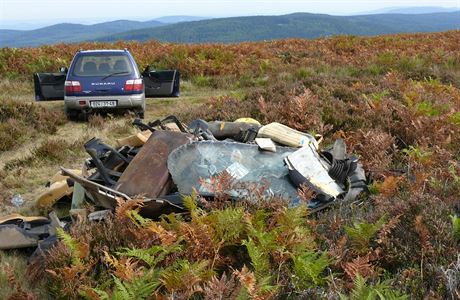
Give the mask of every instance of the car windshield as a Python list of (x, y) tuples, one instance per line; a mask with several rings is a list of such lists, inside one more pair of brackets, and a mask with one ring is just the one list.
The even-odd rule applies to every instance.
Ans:
[(78, 57), (75, 63), (73, 71), (73, 75), (78, 76), (101, 76), (105, 77), (110, 75), (115, 76), (121, 76), (133, 73), (133, 68), (131, 62), (126, 54), (111, 54), (100, 54), (82, 55)]

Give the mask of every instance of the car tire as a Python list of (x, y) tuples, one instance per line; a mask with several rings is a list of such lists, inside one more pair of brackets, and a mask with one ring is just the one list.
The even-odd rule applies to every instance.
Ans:
[(70, 109), (66, 107), (64, 107), (65, 112), (67, 119), (71, 121), (75, 121), (78, 117), (78, 111), (73, 109)]
[(145, 111), (143, 110), (140, 110), (136, 111), (136, 116), (140, 119), (144, 119), (145, 115)]

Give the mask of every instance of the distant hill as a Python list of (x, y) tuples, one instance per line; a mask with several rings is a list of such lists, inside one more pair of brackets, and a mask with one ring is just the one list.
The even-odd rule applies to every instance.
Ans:
[[(184, 43), (225, 42), (224, 43), (292, 38), (315, 38), (325, 36), (349, 34), (354, 35), (373, 35), (418, 32), (433, 32), (460, 29), (460, 11), (452, 12), (421, 14), (378, 14), (347, 16), (334, 16), (322, 14), (298, 13), (279, 16), (258, 16), (223, 18), (200, 20), (193, 20), (201, 17), (177, 16), (167, 17), (145, 22), (121, 20), (90, 25), (73, 24), (65, 23), (28, 31), (8, 30), (0, 30), (0, 47), (8, 46), (17, 47), (35, 46), (63, 42), (98, 41), (111, 42), (119, 40), (132, 40), (143, 41), (154, 39), (162, 41)], [(164, 24), (172, 21), (176, 24)]]
[(388, 14), (353, 16), (335, 16), (318, 14), (300, 13), (278, 16), (260, 16), (224, 18), (182, 23), (154, 28), (149, 28), (110, 35), (96, 39), (98, 41), (136, 40), (141, 41), (156, 39), (161, 41), (186, 43), (221, 42), (234, 42), (281, 39), (286, 38), (314, 38), (325, 36), (346, 34), (357, 35), (374, 35), (413, 32), (433, 32), (460, 29), (460, 11), (456, 12), (412, 15), (398, 14)]
[(116, 21), (107, 22), (91, 25), (87, 25), (67, 23), (63, 23), (32, 30), (10, 30), (4, 29), (0, 30), (0, 47), (11, 46), (17, 47), (32, 46), (36, 46), (46, 44), (52, 44), (60, 42), (76, 42), (94, 39), (109, 34), (118, 33), (136, 29), (151, 28), (164, 25), (165, 24), (155, 20), (143, 22), (124, 20), (118, 20)]

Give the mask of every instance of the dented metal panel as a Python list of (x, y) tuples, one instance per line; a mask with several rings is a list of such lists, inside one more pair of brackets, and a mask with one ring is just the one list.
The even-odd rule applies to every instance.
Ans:
[(192, 135), (179, 132), (167, 131), (155, 131), (150, 137), (145, 145), (141, 149), (123, 173), (117, 183), (115, 184), (114, 189), (118, 191), (131, 196), (142, 195), (148, 198), (155, 198), (167, 194), (173, 183), (167, 167), (167, 160), (170, 153), (175, 149), (182, 145), (190, 143), (194, 139)]

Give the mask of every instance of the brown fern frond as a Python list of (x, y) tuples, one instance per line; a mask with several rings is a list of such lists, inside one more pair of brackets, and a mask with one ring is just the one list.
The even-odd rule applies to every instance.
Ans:
[(233, 274), (238, 278), (240, 282), (246, 289), (251, 297), (253, 297), (257, 296), (256, 289), (256, 278), (254, 273), (252, 272), (244, 265), (241, 271), (237, 270), (235, 270)]
[(205, 299), (211, 300), (218, 299), (235, 299), (239, 291), (238, 286), (238, 282), (237, 284), (235, 273), (228, 276), (224, 273), (223, 273), (219, 280), (215, 275), (210, 280), (206, 282), (202, 290), (203, 295)]
[(434, 250), (432, 245), (430, 241), (431, 237), (431, 233), (430, 232), (426, 226), (423, 221), (423, 216), (419, 214), (416, 218), (415, 223), (415, 229), (419, 236), (422, 254), (423, 257), (426, 253), (432, 253)]
[(184, 239), (186, 243), (188, 249), (186, 255), (191, 261), (203, 260), (207, 259), (214, 260), (216, 253), (216, 249), (219, 249), (218, 245), (213, 241), (210, 227), (204, 224), (191, 222), (193, 223), (180, 223), (180, 229), (181, 235)]
[(378, 234), (377, 243), (381, 245), (384, 245), (388, 243), (389, 237), (393, 229), (397, 228), (396, 227), (400, 222), (401, 214), (399, 214), (392, 218), (387, 222), (383, 225)]
[(149, 230), (154, 233), (158, 235), (158, 237), (160, 240), (162, 245), (167, 247), (171, 245), (177, 241), (177, 234), (172, 231), (167, 231), (164, 227), (157, 223), (152, 222), (147, 228)]
[(375, 276), (376, 272), (374, 266), (370, 263), (369, 258), (367, 255), (362, 257), (359, 256), (354, 259), (350, 262), (346, 262), (343, 266), (344, 271), (348, 275), (350, 279), (354, 280), (358, 274), (362, 276), (364, 278), (369, 278)]
[(116, 198), (117, 204), (117, 206), (115, 210), (115, 217), (120, 220), (124, 220), (128, 218), (128, 212), (133, 210), (137, 210), (141, 207), (143, 206), (143, 200), (141, 199), (135, 199), (128, 201), (126, 201), (120, 198)]

